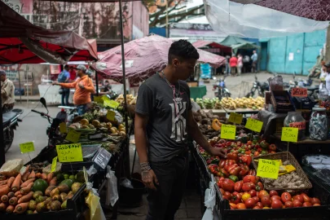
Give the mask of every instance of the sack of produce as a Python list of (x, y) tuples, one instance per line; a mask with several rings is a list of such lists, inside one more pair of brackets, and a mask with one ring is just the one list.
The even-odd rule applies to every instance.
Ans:
[(0, 175), (6, 176), (11, 177), (9, 176), (14, 176), (18, 174), (23, 165), (23, 160), (21, 159), (13, 159), (8, 161), (4, 164), (3, 165), (0, 170)]

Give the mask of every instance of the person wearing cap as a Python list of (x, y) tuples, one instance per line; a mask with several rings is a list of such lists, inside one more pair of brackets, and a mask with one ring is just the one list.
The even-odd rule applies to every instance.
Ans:
[(13, 109), (15, 101), (15, 97), (14, 94), (15, 88), (13, 82), (6, 77), (6, 73), (4, 70), (0, 70), (1, 89), (2, 107), (2, 111), (5, 112), (10, 110)]
[(86, 74), (87, 68), (83, 65), (78, 65), (76, 69), (77, 69), (77, 73), (78, 79), (71, 83), (62, 83), (54, 82), (53, 85), (57, 85), (61, 86), (65, 88), (75, 88), (75, 92), (73, 98), (74, 103), (77, 108), (78, 112), (79, 115), (83, 115), (87, 110), (88, 104), (92, 103), (91, 102), (91, 94), (95, 93), (95, 89), (91, 78)]
[[(59, 75), (58, 78), (58, 82), (61, 83), (65, 83), (69, 82), (70, 78), (69, 67), (70, 66), (66, 65), (65, 64), (64, 69)], [(69, 104), (70, 89), (62, 87), (60, 91), (61, 97), (61, 102), (62, 106), (68, 106)]]

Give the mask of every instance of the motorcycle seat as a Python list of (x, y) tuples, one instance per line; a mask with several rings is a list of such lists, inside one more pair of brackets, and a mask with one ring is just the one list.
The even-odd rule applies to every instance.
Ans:
[(5, 127), (9, 125), (12, 119), (16, 117), (17, 115), (22, 114), (23, 111), (19, 109), (13, 109), (13, 110), (3, 113), (3, 127)]

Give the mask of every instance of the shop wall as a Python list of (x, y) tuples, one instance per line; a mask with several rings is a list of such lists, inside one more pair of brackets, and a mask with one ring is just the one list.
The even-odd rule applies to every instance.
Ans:
[(309, 70), (315, 65), (317, 57), (320, 53), (320, 51), (323, 47), (326, 41), (326, 30), (322, 30), (309, 33), (304, 33), (275, 38), (264, 39), (260, 39), (260, 42), (268, 42), (268, 58), (267, 69), (269, 72), (273, 72), (285, 74), (294, 74), (292, 73), (307, 75), (309, 74)]

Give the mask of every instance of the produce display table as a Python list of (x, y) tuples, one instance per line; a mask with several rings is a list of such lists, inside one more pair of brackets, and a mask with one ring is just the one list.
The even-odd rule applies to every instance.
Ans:
[(190, 97), (195, 100), (197, 99), (195, 98), (202, 98), (207, 94), (207, 90), (206, 85), (201, 85), (197, 87), (190, 87)]

